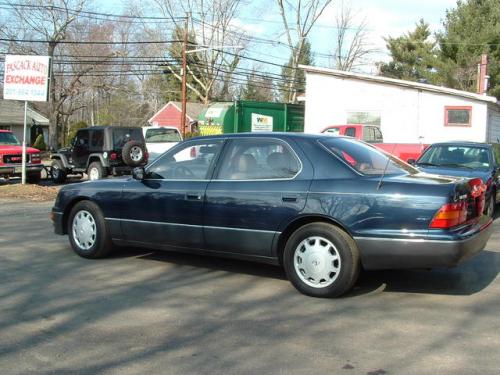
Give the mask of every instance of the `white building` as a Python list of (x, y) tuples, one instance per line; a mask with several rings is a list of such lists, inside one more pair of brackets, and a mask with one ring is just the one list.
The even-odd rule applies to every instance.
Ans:
[(306, 73), (305, 114), (305, 133), (318, 133), (327, 126), (347, 124), (379, 124), (384, 137), (384, 142), (417, 143), (430, 143), (453, 140), (464, 140), (482, 142), (500, 142), (500, 103), (494, 97), (414, 82), (308, 66), (300, 66)]

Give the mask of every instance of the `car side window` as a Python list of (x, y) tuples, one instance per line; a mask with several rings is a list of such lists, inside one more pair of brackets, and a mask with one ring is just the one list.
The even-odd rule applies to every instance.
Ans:
[(89, 134), (88, 130), (81, 130), (77, 132), (77, 138), (78, 140), (77, 145), (82, 146), (88, 146), (89, 144)]
[(370, 127), (367, 127), (364, 129), (363, 140), (368, 143), (371, 143), (375, 141), (375, 135), (374, 128)]
[(285, 179), (295, 177), (300, 170), (300, 162), (290, 146), (284, 142), (276, 139), (256, 138), (252, 139), (233, 139), (229, 145), (220, 163), (220, 167), (217, 179), (222, 180), (252, 180), (275, 179)]
[(94, 149), (101, 149), (103, 146), (104, 137), (104, 133), (103, 131), (95, 130), (91, 133), (91, 147)]
[(348, 127), (350, 128), (346, 128), (345, 132), (345, 136), (354, 137), (355, 137), (356, 133), (356, 129), (353, 127)]
[(154, 162), (147, 169), (146, 178), (151, 179), (182, 180), (204, 180), (209, 178), (208, 174), (211, 169), (212, 163), (214, 159), (219, 153), (224, 140), (207, 140), (198, 142), (187, 142), (172, 149), (167, 152)]

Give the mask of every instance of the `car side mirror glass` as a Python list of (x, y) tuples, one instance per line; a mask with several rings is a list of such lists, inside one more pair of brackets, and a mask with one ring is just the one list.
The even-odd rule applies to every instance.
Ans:
[(414, 159), (408, 159), (407, 161), (410, 165), (414, 165), (416, 164), (416, 160)]
[(133, 169), (132, 173), (132, 177), (137, 180), (141, 181), (144, 180), (145, 175), (145, 171), (143, 167), (137, 167)]

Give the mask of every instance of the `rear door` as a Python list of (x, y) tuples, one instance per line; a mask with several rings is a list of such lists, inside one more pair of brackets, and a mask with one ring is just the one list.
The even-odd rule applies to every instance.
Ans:
[(204, 214), (204, 232), (207, 249), (222, 252), (262, 256), (272, 256), (271, 252), (273, 240), (281, 223), (298, 215), (304, 208), (312, 174), (311, 166), (307, 160), (301, 159), (290, 144), (280, 139), (272, 138), (256, 137), (252, 138), (234, 138), (229, 141), (219, 162), (215, 176), (207, 187)]

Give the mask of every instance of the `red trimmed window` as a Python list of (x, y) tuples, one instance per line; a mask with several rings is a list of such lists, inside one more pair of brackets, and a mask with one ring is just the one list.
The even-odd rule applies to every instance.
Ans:
[(472, 107), (470, 106), (445, 106), (445, 126), (470, 127), (471, 123)]

